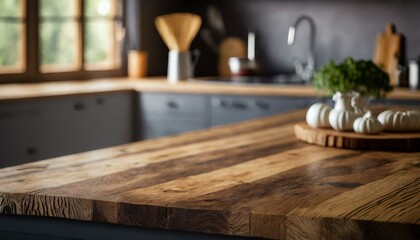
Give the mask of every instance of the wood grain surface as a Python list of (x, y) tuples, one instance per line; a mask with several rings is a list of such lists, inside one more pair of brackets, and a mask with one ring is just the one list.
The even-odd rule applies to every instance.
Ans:
[(393, 151), (420, 152), (420, 132), (390, 133), (385, 132), (374, 135), (359, 134), (352, 131), (346, 132), (338, 131), (331, 129), (326, 129), (312, 128), (304, 122), (295, 125), (295, 134), (298, 139), (304, 142), (325, 147), (329, 147), (364, 150), (387, 151)]
[(420, 239), (420, 152), (406, 153), (350, 150), (321, 147), (300, 142), (294, 137), (294, 125), (304, 119), (306, 111), (302, 110), (252, 121), (135, 143), (32, 163), (8, 168), (0, 169), (0, 214), (44, 216), (128, 225), (151, 228), (282, 239)]
[[(85, 81), (73, 81), (61, 82), (39, 83), (1, 84), (0, 87), (0, 101), (8, 101), (60, 96), (98, 93), (119, 91), (158, 92), (184, 93), (199, 94), (217, 94), (240, 95), (270, 96), (307, 97), (322, 96), (322, 94), (316, 91), (313, 86), (301, 85), (249, 85), (217, 83), (198, 81), (182, 81), (175, 84), (171, 84), (167, 83), (166, 79), (161, 77), (155, 77), (153, 78), (123, 78), (101, 79)], [(411, 91), (407, 89), (400, 88), (396, 88), (386, 97), (390, 99), (413, 100), (420, 100), (420, 91)]]

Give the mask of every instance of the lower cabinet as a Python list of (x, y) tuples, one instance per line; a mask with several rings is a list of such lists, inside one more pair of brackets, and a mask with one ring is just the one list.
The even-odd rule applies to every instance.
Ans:
[(5, 167), (9, 166), (37, 160), (43, 157), (43, 151), (40, 153), (40, 146), (42, 143), (42, 138), (39, 133), (39, 132), (48, 130), (46, 127), (41, 127), (40, 124), (43, 120), (45, 113), (45, 101), (40, 101), (36, 103), (33, 101), (28, 102), (18, 102), (2, 103), (0, 106), (0, 167)]
[(74, 96), (0, 103), (0, 167), (4, 167), (75, 153), (127, 143), (134, 140), (133, 99), (131, 92), (120, 92), (82, 96)]
[(209, 127), (207, 123), (207, 120), (203, 119), (159, 119), (147, 117), (143, 119), (142, 125), (141, 134), (143, 140), (148, 139), (164, 136), (172, 135), (190, 131), (202, 129)]
[(296, 109), (307, 107), (316, 102), (316, 98), (307, 98), (285, 97), (271, 97), (249, 96), (232, 96), (220, 95), (211, 97), (211, 126), (214, 126), (238, 122), (270, 115)]
[(138, 140), (141, 140), (181, 133), (194, 130), (252, 119), (309, 106), (317, 100), (316, 98), (274, 97), (248, 96), (216, 95), (175, 94), (171, 93), (141, 93), (138, 95), (140, 127)]
[[(281, 97), (259, 96), (209, 95), (165, 93), (149, 93), (118, 92), (114, 93), (93, 94), (82, 96), (53, 97), (34, 100), (25, 100), (0, 103), (0, 168), (80, 152), (122, 144), (138, 140), (142, 140), (181, 133), (226, 124), (233, 123), (306, 107), (316, 102), (325, 101), (314, 97)], [(377, 101), (376, 103), (389, 104), (387, 103), (419, 106), (419, 101)]]
[(140, 128), (139, 140), (141, 140), (170, 135), (196, 130), (206, 128), (210, 126), (209, 121), (209, 96), (204, 95), (188, 94), (158, 93), (141, 93), (138, 95), (139, 109)]

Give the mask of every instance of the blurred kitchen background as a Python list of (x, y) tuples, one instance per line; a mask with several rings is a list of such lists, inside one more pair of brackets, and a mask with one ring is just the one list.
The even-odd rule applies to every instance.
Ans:
[[(155, 27), (155, 18), (165, 14), (180, 12), (190, 12), (200, 15), (202, 20), (201, 30), (210, 29), (216, 45), (228, 37), (237, 37), (243, 41), (243, 56), (245, 56), (247, 39), (254, 31), (256, 40), (256, 59), (260, 66), (262, 75), (275, 75), (294, 72), (294, 60), (306, 61), (310, 50), (310, 26), (307, 21), (300, 23), (296, 29), (295, 43), (291, 46), (287, 44), (289, 29), (303, 14), (313, 19), (316, 31), (315, 50), (315, 63), (316, 69), (331, 60), (339, 62), (350, 56), (356, 59), (372, 59), (377, 45), (377, 36), (384, 31), (389, 22), (395, 23), (397, 32), (403, 36), (400, 64), (407, 65), (407, 60), (417, 59), (420, 54), (420, 0), (393, 1), (387, 0), (189, 0), (0, 0), (0, 167), (7, 166), (95, 149), (233, 123), (308, 107), (316, 102), (329, 100), (320, 97), (313, 87), (290, 81), (283, 84), (277, 81), (272, 84), (242, 84), (229, 79), (230, 84), (206, 83), (201, 78), (192, 83), (169, 84), (167, 79), (168, 49)], [(218, 53), (205, 42), (200, 31), (192, 43), (191, 50), (199, 49), (201, 53), (195, 73), (196, 77), (214, 76), (219, 75), (218, 62), (227, 65), (227, 58), (220, 62)], [(386, 105), (398, 104), (418, 106), (419, 92), (412, 89), (397, 88), (389, 98), (377, 102)], [(209, 18), (209, 6), (219, 12), (226, 32), (219, 35)], [(147, 75), (128, 77), (129, 69), (139, 70), (148, 68)], [(133, 52), (139, 55), (145, 53), (143, 61), (127, 61)], [(392, 60), (396, 58), (389, 45), (382, 48)], [(418, 73), (418, 62), (414, 61), (415, 70), (410, 73)], [(418, 74), (413, 74), (416, 79), (415, 89), (418, 88)], [(145, 76), (162, 76), (153, 78), (142, 78)], [(220, 80), (215, 76), (209, 80)]]
[[(416, 59), (420, 53), (420, 0), (344, 0), (340, 1), (326, 0), (166, 0), (123, 0), (119, 1), (101, 0), (89, 0), (83, 1), (84, 20), (88, 22), (84, 27), (84, 53), (81, 58), (74, 47), (78, 39), (73, 33), (77, 27), (73, 21), (80, 17), (73, 1), (40, 0), (26, 1), (27, 12), (19, 10), (25, 1), (11, 0), (0, 0), (0, 82), (46, 81), (119, 76), (125, 76), (127, 72), (127, 50), (145, 51), (149, 53), (148, 76), (166, 76), (168, 50), (155, 28), (154, 19), (159, 15), (176, 12), (192, 12), (200, 15), (204, 21), (202, 27), (210, 27), (206, 13), (208, 5), (215, 5), (221, 11), (226, 29), (226, 35), (239, 37), (246, 41), (248, 31), (256, 31), (256, 56), (265, 76), (294, 71), (293, 62), (296, 58), (303, 60), (307, 57), (309, 45), (309, 24), (303, 22), (297, 30), (296, 43), (292, 46), (287, 46), (287, 37), (288, 29), (300, 15), (307, 15), (314, 19), (316, 27), (316, 40), (315, 47), (317, 68), (331, 60), (340, 61), (349, 55), (355, 58), (369, 59), (373, 57), (376, 35), (383, 30), (388, 22), (394, 22), (397, 31), (403, 35), (403, 49), (401, 60), (404, 65), (407, 59)], [(199, 35), (194, 39), (191, 49), (199, 49), (202, 53), (196, 69), (196, 76), (217, 76), (218, 55), (207, 46)], [(39, 39), (34, 38), (34, 33), (29, 32), (27, 44), (17, 45), (24, 35), (21, 29), (25, 25), (39, 24)], [(9, 68), (18, 65), (20, 61), (32, 63), (26, 66), (25, 74), (18, 76)], [(84, 62), (83, 70), (76, 73), (60, 75), (60, 71), (71, 72), (72, 64), (80, 64)], [(23, 56), (24, 49), (30, 50), (27, 56)], [(108, 37), (111, 30), (115, 39)], [(49, 67), (58, 63), (62, 67)], [(38, 9), (39, 19), (34, 18)], [(41, 63), (40, 69), (33, 62)], [(38, 72), (47, 73), (40, 76)], [(38, 51), (36, 46), (42, 46)]]
[[(296, 43), (292, 46), (287, 46), (287, 39), (288, 29), (299, 16), (304, 14), (313, 18), (316, 25), (316, 66), (318, 67), (330, 60), (341, 61), (347, 56), (351, 56), (357, 59), (369, 59), (373, 58), (376, 37), (378, 33), (384, 30), (386, 24), (391, 21), (396, 25), (396, 31), (404, 35), (403, 53), (402, 60), (418, 58), (420, 51), (420, 1), (412, 0), (346, 0), (340, 1), (322, 0), (201, 0), (143, 0), (139, 1), (127, 1), (127, 23), (129, 38), (137, 49), (149, 52), (149, 75), (166, 75), (166, 65), (167, 49), (154, 27), (154, 18), (159, 15), (179, 11), (187, 11), (199, 14), (203, 19), (203, 27), (209, 26), (206, 16), (206, 10), (209, 5), (214, 5), (221, 10), (226, 27), (227, 35), (240, 37), (245, 41), (249, 30), (256, 32), (256, 55), (265, 74), (275, 74), (293, 71), (293, 59), (305, 59), (308, 53), (309, 43), (309, 24), (302, 22), (297, 30)], [(203, 51), (196, 70), (196, 76), (212, 76), (217, 75), (217, 56), (198, 35), (192, 45), (192, 49), (197, 48)]]

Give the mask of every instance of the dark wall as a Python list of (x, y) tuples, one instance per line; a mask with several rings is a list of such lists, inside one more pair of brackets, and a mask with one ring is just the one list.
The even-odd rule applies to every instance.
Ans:
[[(167, 49), (155, 30), (153, 23), (154, 17), (163, 13), (179, 11), (187, 11), (200, 14), (203, 18), (203, 26), (208, 25), (205, 15), (205, 9), (209, 4), (213, 4), (220, 8), (224, 16), (227, 30), (229, 35), (242, 37), (245, 41), (248, 29), (254, 29), (257, 33), (257, 57), (263, 67), (265, 73), (273, 74), (292, 70), (293, 59), (305, 59), (308, 48), (308, 40), (309, 28), (307, 23), (302, 23), (297, 30), (296, 42), (294, 46), (288, 46), (286, 42), (288, 29), (298, 16), (305, 14), (310, 16), (315, 20), (317, 33), (316, 40), (316, 65), (319, 66), (331, 60), (340, 61), (347, 56), (358, 58), (368, 59), (373, 56), (376, 34), (383, 30), (387, 22), (391, 21), (395, 23), (398, 31), (404, 34), (406, 39), (407, 58), (414, 58), (420, 55), (420, 1), (414, 0), (339, 0), (199, 0), (142, 0), (141, 7), (141, 38), (140, 49), (151, 52), (150, 65), (150, 75), (166, 75)], [(217, 55), (210, 50), (198, 36), (194, 41), (192, 47), (202, 50), (202, 55), (195, 75), (216, 75)]]
[(149, 75), (153, 76), (160, 75), (158, 76), (166, 75), (168, 50), (157, 31), (154, 24), (154, 20), (157, 16), (175, 12), (184, 12), (189, 10), (187, 6), (188, 0), (127, 0), (127, 17), (128, 15), (127, 24), (128, 34), (127, 38), (129, 49), (141, 50), (149, 52), (149, 67), (148, 71)]

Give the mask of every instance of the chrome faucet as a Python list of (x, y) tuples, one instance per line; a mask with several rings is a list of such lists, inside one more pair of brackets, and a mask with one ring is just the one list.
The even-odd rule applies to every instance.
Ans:
[(304, 80), (306, 81), (310, 81), (312, 79), (313, 73), (315, 69), (315, 37), (316, 33), (315, 24), (314, 20), (311, 17), (304, 15), (298, 18), (294, 24), (289, 29), (287, 42), (289, 46), (293, 44), (295, 39), (296, 29), (299, 24), (304, 20), (308, 21), (310, 25), (310, 53), (307, 59), (307, 62), (305, 66), (299, 61), (297, 59), (294, 63), (296, 73)]

